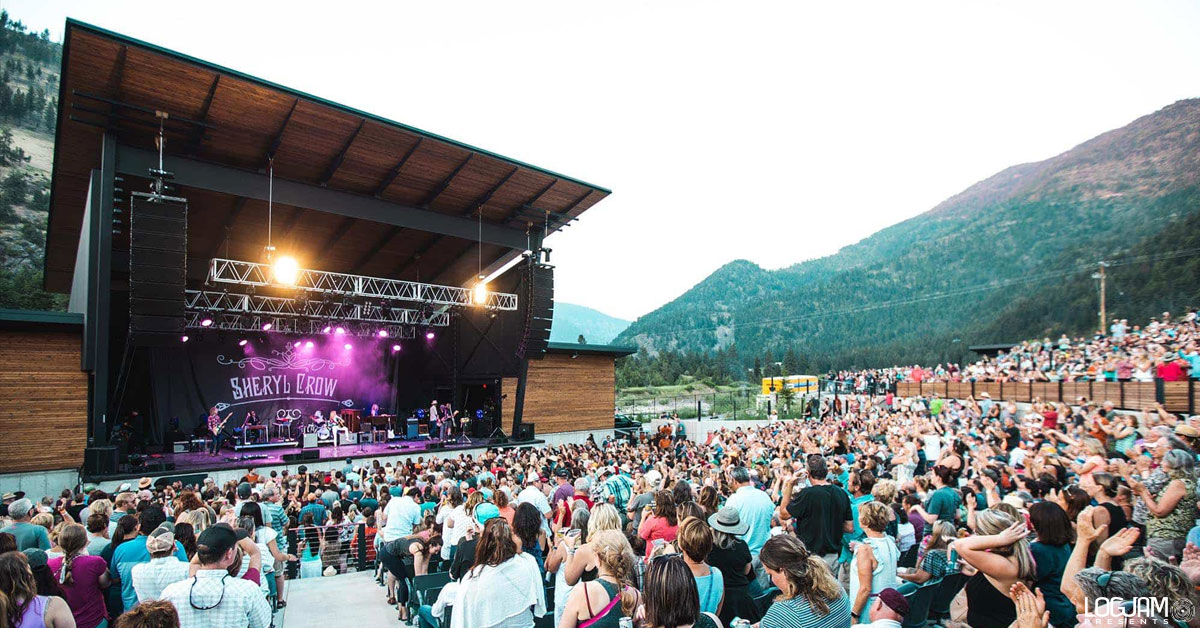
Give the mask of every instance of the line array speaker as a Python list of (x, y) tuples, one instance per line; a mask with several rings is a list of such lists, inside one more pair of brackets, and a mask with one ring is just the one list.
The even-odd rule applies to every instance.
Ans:
[(152, 202), (137, 199), (134, 203), (130, 219), (130, 342), (136, 346), (159, 345), (177, 343), (185, 328), (186, 251), (187, 247), (187, 204), (172, 201)]
[(554, 280), (553, 267), (545, 264), (533, 263), (528, 267), (526, 281), (528, 300), (527, 322), (522, 344), (526, 359), (541, 359), (545, 354), (550, 338), (554, 306)]

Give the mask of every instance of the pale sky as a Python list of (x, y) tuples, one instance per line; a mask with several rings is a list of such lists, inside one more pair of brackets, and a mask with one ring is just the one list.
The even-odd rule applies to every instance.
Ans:
[(632, 319), (675, 298), (729, 260), (746, 258), (770, 269), (825, 255), (913, 215), (1012, 164), (1044, 159), (1183, 98), (1200, 96), (1200, 2), (895, 1), (863, 2), (606, 1), (602, 2), (182, 2), (6, 0), (1, 5), (36, 31), (48, 27), (57, 41), (68, 16), (610, 188), (614, 193), (549, 242), (557, 270), (557, 298)]

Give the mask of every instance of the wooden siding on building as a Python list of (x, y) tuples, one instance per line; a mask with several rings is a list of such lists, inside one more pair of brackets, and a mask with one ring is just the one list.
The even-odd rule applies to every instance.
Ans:
[[(549, 353), (541, 360), (530, 361), (524, 408), (524, 422), (536, 424), (536, 434), (541, 434), (613, 428), (615, 397), (615, 380), (614, 357), (604, 355), (579, 355), (574, 358), (567, 354)], [(506, 380), (502, 383), (509, 407), (516, 401), (516, 380)]]
[(1035, 399), (1045, 402), (1060, 402), (1077, 405), (1080, 396), (1097, 403), (1112, 401), (1117, 408), (1140, 411), (1160, 401), (1167, 411), (1178, 413), (1200, 413), (1200, 380), (1174, 382), (1088, 382), (1036, 383), (1012, 382), (960, 382), (956, 383), (936, 382), (901, 382), (896, 384), (896, 393), (898, 397), (930, 396), (935, 394), (944, 397), (964, 399), (973, 394), (977, 399), (986, 391), (993, 400), (1026, 402)]
[(22, 330), (2, 330), (0, 334), (0, 435), (0, 473), (54, 470), (82, 467), (86, 440), (88, 382), (86, 373), (81, 371), (81, 340), (79, 332), (45, 332)]

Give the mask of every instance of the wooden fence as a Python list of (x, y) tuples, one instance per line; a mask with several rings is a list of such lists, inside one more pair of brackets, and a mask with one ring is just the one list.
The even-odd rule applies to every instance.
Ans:
[(1183, 381), (1167, 382), (1159, 380), (1152, 382), (919, 382), (902, 382), (896, 384), (896, 394), (901, 397), (938, 395), (945, 398), (965, 399), (973, 395), (977, 400), (984, 391), (994, 400), (1030, 402), (1035, 398), (1043, 402), (1059, 402), (1075, 404), (1080, 397), (1099, 403), (1110, 400), (1120, 409), (1140, 411), (1156, 402), (1161, 403), (1168, 412), (1197, 414), (1197, 399), (1200, 395), (1200, 381)]

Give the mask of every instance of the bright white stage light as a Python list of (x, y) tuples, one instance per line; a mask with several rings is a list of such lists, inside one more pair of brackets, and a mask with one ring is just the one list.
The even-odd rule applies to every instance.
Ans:
[(487, 284), (481, 280), (474, 285), (473, 294), (473, 300), (476, 305), (482, 305), (486, 304), (488, 297), (488, 293)]
[(273, 262), (272, 267), (272, 271), (277, 282), (286, 285), (295, 285), (300, 271), (299, 264), (295, 258), (288, 256), (282, 256)]

